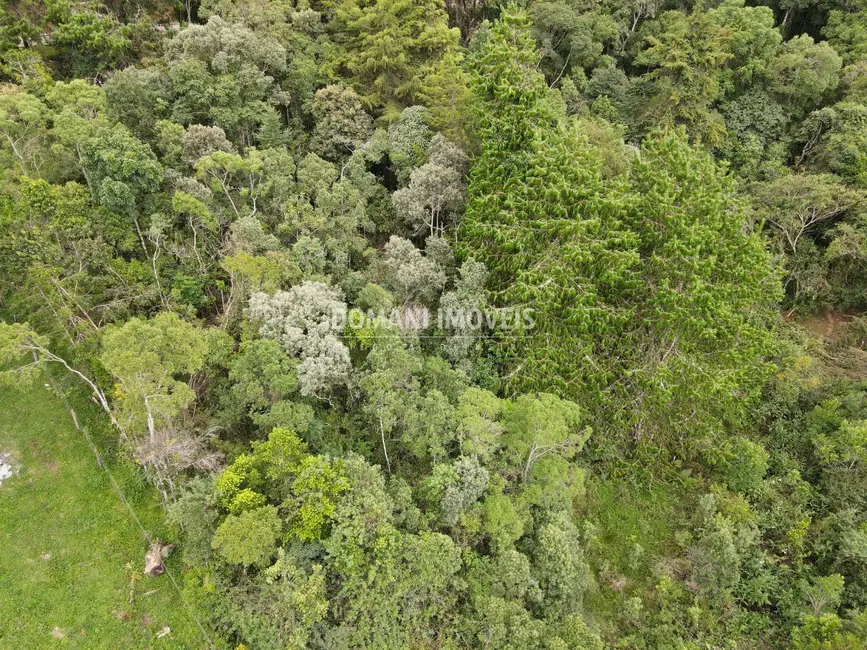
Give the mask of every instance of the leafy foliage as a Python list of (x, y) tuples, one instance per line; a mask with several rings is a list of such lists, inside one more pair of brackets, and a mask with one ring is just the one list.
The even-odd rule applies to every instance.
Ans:
[(311, 3), (270, 0), (21, 2), (0, 9), (0, 378), (6, 386), (33, 382), (44, 368), (60, 369), (88, 390), (118, 435), (119, 452), (160, 488), (184, 558), (186, 598), (222, 648), (501, 648), (540, 649), (854, 648), (865, 645), (867, 517), (864, 370), (867, 150), (862, 9), (839, 3), (532, 0), (519, 6), (483, 0), (331, 0)]

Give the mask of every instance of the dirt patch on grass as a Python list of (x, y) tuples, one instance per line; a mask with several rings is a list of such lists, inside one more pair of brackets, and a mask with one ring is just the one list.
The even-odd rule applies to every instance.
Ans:
[(13, 476), (15, 472), (15, 469), (12, 460), (12, 454), (0, 452), (0, 485), (2, 485), (3, 481)]

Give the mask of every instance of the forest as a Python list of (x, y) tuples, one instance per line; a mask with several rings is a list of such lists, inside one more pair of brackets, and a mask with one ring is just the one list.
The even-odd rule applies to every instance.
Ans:
[(0, 384), (4, 398), (42, 383), (46, 372), (74, 383), (90, 397), (126, 459), (152, 491), (180, 559), (179, 587), (215, 650), (859, 650), (867, 647), (867, 4), (858, 0), (8, 0), (0, 8)]

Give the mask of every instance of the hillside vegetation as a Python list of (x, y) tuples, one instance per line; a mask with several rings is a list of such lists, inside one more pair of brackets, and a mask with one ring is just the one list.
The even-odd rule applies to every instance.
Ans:
[[(0, 11), (0, 354), (3, 420), (24, 463), (61, 463), (72, 451), (26, 413), (58, 408), (39, 387), (46, 370), (89, 396), (89, 413), (137, 491), (163, 540), (178, 544), (173, 561), (190, 607), (219, 648), (242, 650), (855, 650), (867, 645), (867, 8), (849, 1), (637, 0), (106, 0), (9, 0)], [(143, 551), (120, 523), (104, 572), (78, 551), (52, 580), (66, 588), (90, 574), (103, 596), (58, 598), (56, 607), (96, 621), (117, 604), (106, 593)], [(51, 487), (63, 515), (99, 527), (117, 506), (97, 479)], [(174, 617), (174, 644), (200, 643), (167, 590), (147, 624), (106, 623), (100, 644), (131, 628), (126, 645), (151, 646), (160, 617)], [(29, 534), (61, 550), (68, 529), (44, 530), (37, 502), (10, 491), (15, 504), (0, 521), (23, 534), (0, 545), (3, 564)], [(17, 562), (13, 593), (39, 600), (37, 567)], [(11, 629), (42, 630), (50, 618), (13, 608)]]

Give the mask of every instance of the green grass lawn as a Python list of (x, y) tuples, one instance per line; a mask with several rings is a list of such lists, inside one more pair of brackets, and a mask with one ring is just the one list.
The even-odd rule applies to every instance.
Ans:
[[(60, 648), (109, 649), (204, 648), (208, 646), (166, 575), (142, 578), (134, 583), (132, 605), (129, 600), (133, 574), (141, 574), (146, 547), (141, 532), (98, 465), (81, 431), (76, 430), (64, 405), (42, 381), (23, 391), (0, 388), (0, 452), (12, 452), (19, 473), (0, 486), (0, 648), (20, 650)], [(81, 421), (88, 426), (145, 528), (166, 540), (163, 512), (156, 493), (132, 466), (116, 457), (114, 434), (84, 394), (74, 390), (70, 397)], [(179, 559), (174, 556), (169, 563), (180, 583)], [(158, 639), (157, 634), (167, 626), (172, 634)]]

